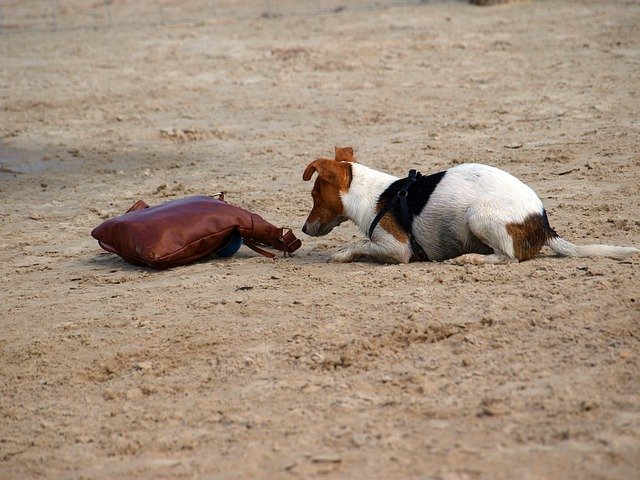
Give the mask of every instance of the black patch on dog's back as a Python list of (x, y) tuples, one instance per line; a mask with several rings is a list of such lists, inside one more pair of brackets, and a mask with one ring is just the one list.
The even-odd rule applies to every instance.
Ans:
[[(443, 171), (429, 175), (421, 175), (409, 186), (408, 191), (407, 201), (410, 217), (410, 225), (402, 224), (402, 208), (398, 203), (389, 210), (407, 232), (411, 232), (411, 225), (415, 217), (420, 214), (438, 184), (447, 172)], [(403, 178), (392, 183), (380, 196), (377, 206), (379, 212), (388, 202), (392, 201), (395, 196), (400, 190), (407, 179)]]

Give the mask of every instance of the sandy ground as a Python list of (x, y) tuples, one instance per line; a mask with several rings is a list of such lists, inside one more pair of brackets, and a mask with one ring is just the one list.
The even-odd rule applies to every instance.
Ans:
[[(310, 185), (300, 179), (305, 165), (317, 156), (331, 156), (334, 145), (352, 145), (360, 162), (401, 176), (414, 167), (427, 174), (468, 160), (493, 164), (520, 177), (540, 193), (556, 231), (576, 242), (640, 245), (640, 5), (636, 2), (548, 0), (479, 8), (458, 2), (322, 15), (245, 19), (206, 16), (200, 24), (0, 35), (0, 291), (0, 478), (12, 478), (207, 478), (640, 479), (640, 260), (558, 259), (546, 249), (540, 258), (519, 265), (468, 267), (426, 263), (399, 265), (326, 263), (329, 254), (360, 235), (352, 224), (339, 227), (327, 237), (309, 238), (299, 230), (311, 206)], [(304, 243), (294, 258), (271, 261), (243, 247), (236, 256), (159, 272), (129, 265), (100, 249), (88, 233), (103, 220), (121, 213), (140, 197), (152, 204), (197, 193), (222, 191), (229, 202), (256, 211), (274, 224), (292, 227)]]

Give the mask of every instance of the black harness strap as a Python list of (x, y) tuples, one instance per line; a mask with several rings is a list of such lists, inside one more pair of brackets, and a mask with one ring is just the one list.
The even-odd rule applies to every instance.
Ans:
[(409, 187), (422, 175), (415, 170), (411, 169), (408, 176), (401, 185), (399, 190), (391, 200), (378, 212), (370, 226), (368, 233), (369, 238), (372, 239), (373, 231), (380, 221), (396, 204), (400, 203), (402, 214), (401, 222), (402, 226), (410, 235), (410, 243), (413, 253), (413, 257), (418, 260), (428, 261), (428, 257), (413, 235), (412, 228), (412, 221), (407, 200)]

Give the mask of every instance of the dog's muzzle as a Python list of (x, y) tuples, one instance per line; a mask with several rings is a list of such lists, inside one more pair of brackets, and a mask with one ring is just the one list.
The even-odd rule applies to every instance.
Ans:
[(321, 227), (320, 223), (321, 222), (318, 221), (314, 222), (305, 222), (305, 223), (302, 228), (302, 232), (310, 236), (318, 236), (323, 235), (320, 233)]
[(302, 228), (302, 232), (310, 236), (323, 236), (331, 232), (334, 228), (342, 223), (348, 219), (340, 216), (323, 225), (320, 221), (308, 222), (305, 223)]

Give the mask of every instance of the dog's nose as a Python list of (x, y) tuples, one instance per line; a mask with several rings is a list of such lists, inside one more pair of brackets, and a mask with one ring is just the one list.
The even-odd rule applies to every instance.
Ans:
[(307, 224), (305, 223), (302, 228), (302, 232), (306, 234), (307, 234)]

